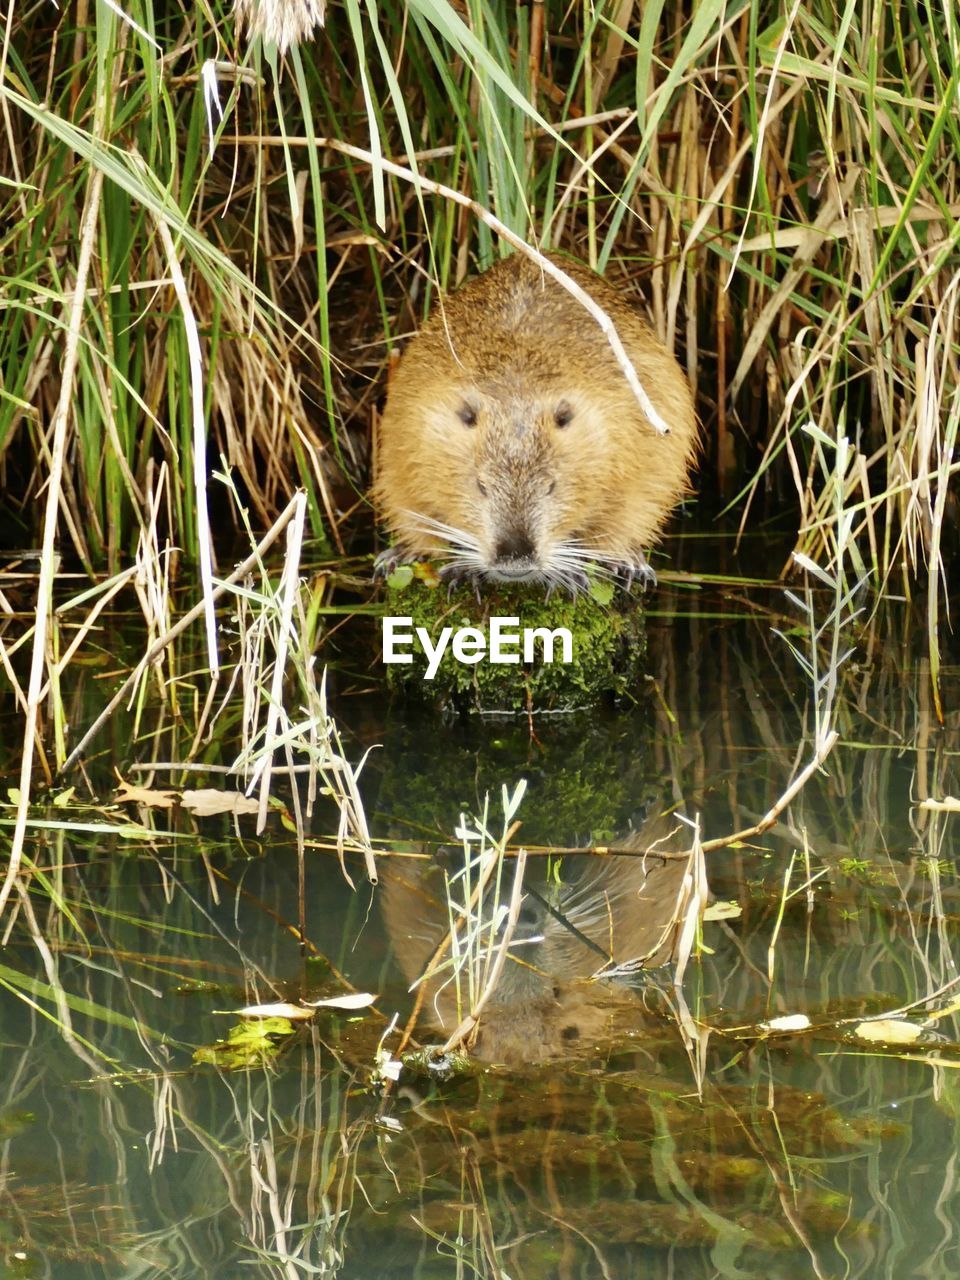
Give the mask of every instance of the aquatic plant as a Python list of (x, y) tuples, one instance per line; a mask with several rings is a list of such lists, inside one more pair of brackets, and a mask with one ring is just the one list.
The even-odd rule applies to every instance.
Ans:
[[(636, 19), (620, 5), (509, 7), (473, 0), (461, 11), (444, 0), (329, 10), (315, 4), (245, 4), (243, 13), (269, 40), (240, 41), (227, 6), (198, 10), (146, 1), (119, 9), (102, 5), (62, 17), (10, 10), (4, 44), (4, 301), (0, 327), (0, 449), (23, 484), (6, 498), (29, 528), (29, 503), (49, 474), (68, 543), (85, 564), (118, 566), (144, 519), (150, 468), (166, 458), (171, 482), (163, 522), (192, 555), (202, 555), (205, 434), (212, 435), (247, 489), (261, 523), (284, 504), (292, 476), (308, 489), (312, 532), (336, 542), (344, 503), (335, 476), (365, 484), (365, 420), (388, 354), (436, 294), (505, 249), (503, 237), (569, 247), (642, 297), (658, 329), (685, 359), (709, 434), (707, 468), (726, 492), (794, 489), (803, 549), (817, 551), (824, 502), (802, 421), (831, 434), (843, 413), (862, 441), (862, 465), (847, 478), (846, 496), (879, 583), (898, 561), (937, 573), (957, 428), (956, 300), (958, 149), (955, 18), (930, 29), (913, 7), (829, 8), (660, 4)], [(53, 377), (61, 339), (67, 358)]]

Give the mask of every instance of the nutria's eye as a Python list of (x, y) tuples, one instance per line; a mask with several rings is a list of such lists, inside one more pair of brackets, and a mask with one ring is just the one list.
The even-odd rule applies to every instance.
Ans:
[(457, 415), (465, 426), (472, 428), (477, 425), (477, 413), (470, 405), (464, 405), (457, 411)]
[(565, 402), (561, 402), (554, 411), (554, 419), (555, 423), (558, 428), (563, 428), (569, 425), (573, 418), (573, 410), (570, 405)]
[(548, 486), (546, 490), (547, 497), (553, 494), (556, 488), (556, 481), (551, 481)]
[(479, 491), (482, 496), (487, 496), (488, 491), (486, 487), (482, 481), (478, 477), (477, 482), (477, 486)]

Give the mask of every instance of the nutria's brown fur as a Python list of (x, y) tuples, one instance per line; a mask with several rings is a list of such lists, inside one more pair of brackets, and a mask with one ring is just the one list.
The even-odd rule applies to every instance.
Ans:
[(625, 298), (586, 267), (559, 257), (555, 259), (609, 314), (652, 402), (671, 430), (660, 436), (644, 416), (599, 325), (571, 295), (523, 255), (513, 255), (444, 300), (408, 347), (391, 383), (379, 433), (375, 493), (379, 514), (396, 541), (390, 559), (446, 554), (449, 571), (507, 580), (531, 579), (575, 587), (582, 583), (585, 562), (598, 562), (611, 571), (652, 576), (643, 554), (684, 492), (699, 440), (691, 392), (681, 368)]
[[(616, 842), (650, 856), (589, 859), (565, 866), (568, 879), (555, 896), (530, 867), (527, 874), (554, 900), (549, 910), (541, 896), (525, 896), (507, 960), (494, 991), (487, 996), (473, 1053), (482, 1060), (513, 1064), (590, 1056), (599, 1042), (635, 1034), (644, 1023), (640, 996), (614, 982), (589, 981), (604, 965), (604, 956), (627, 972), (642, 967), (653, 971), (673, 958), (682, 921), (680, 896), (688, 869), (685, 859), (658, 860), (657, 853), (686, 847), (690, 838), (674, 815), (657, 811), (638, 830)], [(380, 905), (392, 949), (408, 981), (415, 984), (450, 924), (440, 865), (428, 861), (396, 860), (383, 872)], [(447, 1037), (467, 1011), (459, 1003), (466, 998), (466, 978), (454, 983), (446, 966), (428, 982), (422, 1017)]]

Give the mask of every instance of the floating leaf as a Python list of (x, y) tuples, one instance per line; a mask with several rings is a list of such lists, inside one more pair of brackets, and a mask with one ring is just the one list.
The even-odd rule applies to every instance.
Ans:
[(378, 996), (368, 993), (348, 993), (339, 996), (324, 998), (314, 1001), (304, 1001), (305, 1005), (313, 1009), (325, 1007), (349, 1010), (366, 1008), (372, 1005), (376, 1000)]
[(798, 1032), (808, 1030), (812, 1025), (808, 1016), (803, 1014), (794, 1014), (781, 1016), (759, 1024), (759, 1029), (765, 1032)]
[(861, 1022), (853, 1030), (853, 1034), (864, 1041), (897, 1044), (912, 1044), (923, 1038), (925, 1034), (924, 1028), (912, 1022), (902, 1019), (885, 1018)]
[(919, 806), (922, 809), (930, 811), (951, 812), (960, 812), (960, 799), (953, 796), (944, 796), (942, 799), (928, 798), (922, 801)]
[(739, 903), (734, 901), (717, 901), (708, 906), (703, 916), (704, 922), (719, 921), (729, 919), (739, 918), (743, 912)]
[(245, 814), (254, 814), (258, 812), (259, 804), (258, 799), (245, 796), (242, 792), (206, 788), (182, 792), (181, 805), (199, 817), (212, 816), (224, 813)]
[(172, 808), (179, 798), (179, 793), (174, 790), (166, 790), (140, 787), (121, 780), (120, 785), (114, 797), (116, 803), (134, 803), (157, 808), (168, 809)]
[(238, 1010), (238, 1016), (253, 1019), (284, 1018), (293, 1021), (302, 1021), (311, 1019), (315, 1016), (314, 1011), (310, 1008), (286, 1002), (274, 1002), (266, 1004), (247, 1006)]
[(382, 1078), (395, 1082), (399, 1079), (403, 1066), (402, 1062), (387, 1055), (386, 1059), (379, 1063), (379, 1073)]
[(285, 1017), (276, 1017), (239, 1024), (231, 1028), (226, 1039), (209, 1046), (201, 1046), (192, 1054), (196, 1063), (208, 1063), (226, 1070), (235, 1070), (260, 1065), (267, 1059), (274, 1059), (279, 1054), (283, 1041), (295, 1032), (293, 1023)]

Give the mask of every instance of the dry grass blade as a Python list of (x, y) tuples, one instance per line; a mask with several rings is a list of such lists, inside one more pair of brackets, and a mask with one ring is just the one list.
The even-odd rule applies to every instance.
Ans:
[[(66, 773), (81, 757), (92, 740), (136, 685), (143, 673), (159, 655), (205, 613), (207, 601), (201, 600), (153, 643), (113, 697), (71, 752), (62, 765), (62, 772)], [(245, 577), (255, 567), (278, 538), (295, 514), (296, 504), (293, 500), (251, 554), (229, 575), (214, 588), (212, 595), (214, 602)]]
[[(265, 736), (268, 743), (275, 740), (281, 715), (287, 654), (292, 629), (295, 599), (299, 586), (299, 578), (306, 509), (305, 494), (296, 494), (294, 515), (287, 527), (287, 545), (283, 576), (280, 584), (281, 610), (278, 625), (278, 641), (268, 708)], [(268, 752), (260, 776), (257, 833), (262, 833), (266, 824), (271, 778), (272, 752)]]
[(730, 396), (736, 397), (767, 339), (774, 322), (828, 236), (828, 231), (838, 212), (846, 208), (860, 176), (855, 171), (848, 174), (840, 190), (831, 190), (825, 206), (811, 227), (807, 228), (795, 250), (791, 264), (759, 314), (746, 338), (742, 354), (730, 384)]
[(689, 865), (680, 889), (675, 915), (677, 926), (673, 955), (675, 985), (680, 988), (688, 963), (701, 932), (703, 915), (708, 904), (709, 894), (704, 853), (699, 834), (699, 818), (694, 824), (694, 840), (689, 857)]
[(522, 886), (526, 863), (526, 851), (521, 848), (516, 860), (513, 884), (507, 917), (495, 947), (494, 958), (482, 990), (467, 1014), (442, 1047), (441, 1053), (449, 1053), (463, 1044), (468, 1044), (478, 1025), (482, 1011), (497, 987), (508, 958), (509, 949), (518, 921), (523, 895)]
[(158, 219), (157, 228), (167, 256), (168, 265), (182, 313), (189, 355), (191, 416), (193, 429), (193, 470), (200, 572), (203, 591), (208, 663), (211, 675), (215, 679), (219, 672), (215, 613), (213, 599), (213, 540), (210, 527), (207, 497), (207, 464), (202, 357), (198, 328), (172, 236), (166, 221)]

